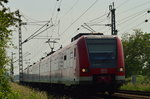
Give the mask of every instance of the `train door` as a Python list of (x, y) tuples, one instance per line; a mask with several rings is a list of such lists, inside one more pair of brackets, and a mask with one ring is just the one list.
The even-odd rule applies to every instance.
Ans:
[(69, 78), (70, 82), (74, 82), (75, 80), (75, 74), (74, 76), (75, 72), (75, 68), (74, 57), (74, 47), (71, 47), (69, 51), (69, 65), (68, 70), (69, 68), (69, 75), (68, 73), (70, 80)]

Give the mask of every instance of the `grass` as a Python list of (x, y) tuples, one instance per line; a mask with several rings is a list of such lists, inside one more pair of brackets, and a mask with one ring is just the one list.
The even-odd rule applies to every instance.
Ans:
[(144, 76), (140, 75), (139, 74), (136, 78), (136, 82), (134, 85), (131, 81), (131, 77), (126, 79), (126, 81), (129, 83), (127, 83), (120, 87), (122, 88), (119, 89), (126, 90), (130, 90), (143, 91), (150, 91), (150, 80)]
[(10, 83), (12, 89), (14, 93), (11, 97), (11, 99), (48, 99), (48, 97), (46, 93), (44, 92), (40, 92), (25, 86), (20, 85), (16, 83)]
[(135, 84), (129, 83), (125, 85), (124, 85), (119, 89), (124, 90), (130, 90), (143, 91), (150, 91), (150, 84)]
[[(18, 83), (10, 83), (11, 87), (13, 91), (13, 94), (10, 94), (10, 98), (7, 99), (56, 99), (55, 97), (51, 96), (46, 96), (48, 95), (44, 92), (40, 92), (31, 88), (17, 84)], [(137, 75), (136, 83), (134, 84), (131, 83), (131, 78), (129, 78), (125, 79), (129, 82), (127, 83), (120, 87), (122, 88), (119, 89), (126, 90), (130, 90), (145, 91), (150, 91), (150, 81), (143, 76), (139, 75), (138, 77)]]

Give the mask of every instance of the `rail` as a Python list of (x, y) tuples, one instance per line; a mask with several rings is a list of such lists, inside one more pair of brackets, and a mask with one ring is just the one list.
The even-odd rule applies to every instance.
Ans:
[(139, 91), (127, 90), (119, 90), (118, 93), (119, 93), (132, 94), (137, 95), (150, 96), (150, 91)]

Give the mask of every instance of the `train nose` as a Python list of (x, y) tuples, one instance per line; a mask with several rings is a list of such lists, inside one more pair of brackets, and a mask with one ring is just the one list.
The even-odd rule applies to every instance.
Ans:
[(110, 75), (94, 75), (93, 78), (94, 83), (109, 83), (113, 81), (113, 77)]

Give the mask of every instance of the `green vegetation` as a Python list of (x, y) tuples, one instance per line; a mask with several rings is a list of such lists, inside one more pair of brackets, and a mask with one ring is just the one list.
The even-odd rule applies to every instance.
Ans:
[(131, 34), (127, 34), (127, 33), (123, 35), (122, 39), (124, 50), (125, 61), (126, 71), (126, 75), (127, 77), (131, 77), (133, 75), (142, 75), (150, 79), (150, 71), (149, 73), (150, 67), (150, 33), (145, 33), (140, 30), (133, 30), (135, 31)]
[(141, 75), (138, 75), (136, 79), (136, 83), (134, 84), (131, 83), (131, 77), (130, 77), (125, 80), (129, 83), (123, 85), (121, 88), (123, 90), (131, 90), (144, 91), (150, 91), (150, 80), (148, 79), (146, 79), (148, 78)]
[(150, 84), (135, 84), (129, 83), (127, 84), (122, 86), (121, 89), (124, 90), (130, 90), (143, 91), (150, 91)]
[(12, 26), (16, 26), (15, 25), (18, 20), (19, 19), (15, 18), (15, 14), (14, 12), (10, 12), (10, 9), (9, 9), (4, 6), (8, 1), (9, 0), (0, 0), (0, 99), (13, 99), (9, 97), (12, 95), (13, 95), (13, 94), (10, 88), (7, 75), (6, 74), (6, 65), (8, 64), (9, 60), (9, 59), (6, 54), (6, 49), (11, 45), (13, 44), (10, 41), (10, 36), (12, 32), (12, 30), (10, 29)]
[(11, 88), (14, 93), (13, 92), (13, 96), (11, 93), (11, 98), (9, 99), (48, 99), (47, 94), (46, 93), (37, 91), (30, 88), (26, 86), (19, 85), (16, 83), (11, 83), (10, 86), (11, 84)]
[(8, 77), (7, 79), (6, 75), (4, 75), (5, 70), (4, 69), (0, 69), (0, 99), (6, 99), (4, 98), (8, 96), (9, 95), (7, 94), (11, 92), (10, 88), (8, 84)]
[[(146, 91), (150, 91), (150, 71), (149, 73), (150, 67), (150, 33), (145, 33), (140, 30), (136, 29), (137, 30), (134, 30), (132, 34), (126, 33), (122, 36), (122, 40), (124, 49), (125, 62), (126, 76), (127, 77), (126, 81), (127, 83), (121, 87), (121, 89), (128, 90), (135, 90)], [(132, 84), (131, 82), (132, 80), (131, 78), (133, 75), (136, 76), (136, 83)]]

